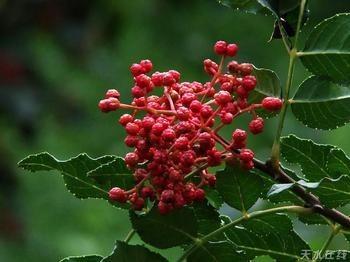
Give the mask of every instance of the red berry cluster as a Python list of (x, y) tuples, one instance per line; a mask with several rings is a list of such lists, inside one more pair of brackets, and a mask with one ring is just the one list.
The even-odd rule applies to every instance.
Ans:
[[(249, 64), (232, 61), (227, 64), (227, 70), (223, 70), (224, 58), (236, 55), (238, 48), (236, 44), (228, 44), (223, 41), (218, 41), (214, 47), (215, 53), (221, 56), (220, 65), (209, 59), (204, 60), (204, 70), (212, 77), (211, 81), (203, 84), (199, 82), (180, 82), (180, 72), (173, 70), (149, 74), (153, 67), (151, 60), (143, 60), (131, 66), (130, 71), (134, 78), (134, 85), (131, 89), (133, 100), (131, 104), (120, 103), (120, 93), (116, 90), (108, 90), (104, 99), (100, 101), (99, 107), (102, 112), (109, 112), (120, 108), (131, 110), (130, 114), (123, 114), (118, 121), (125, 129), (126, 133), (125, 144), (129, 147), (134, 148), (134, 151), (126, 154), (125, 159), (126, 164), (132, 171), (136, 183), (135, 187), (127, 191), (117, 187), (111, 189), (109, 193), (112, 200), (124, 203), (128, 201), (135, 210), (141, 210), (145, 205), (146, 201), (156, 201), (160, 213), (165, 214), (176, 208), (180, 208), (195, 201), (202, 201), (205, 197), (203, 186), (215, 186), (216, 176), (208, 172), (208, 167), (220, 165), (224, 161), (236, 161), (244, 168), (249, 169), (253, 168), (254, 152), (246, 148), (247, 132), (241, 129), (235, 129), (229, 141), (218, 134), (222, 127), (232, 124), (235, 118), (245, 113), (251, 114), (252, 119), (248, 126), (251, 133), (256, 134), (262, 132), (264, 125), (264, 120), (257, 116), (256, 109), (261, 108), (272, 111), (280, 110), (282, 102), (279, 98), (267, 97), (259, 104), (249, 104), (247, 98), (258, 82), (252, 74), (253, 66)], [(151, 95), (152, 90), (156, 88), (162, 88), (163, 92), (161, 96)]]

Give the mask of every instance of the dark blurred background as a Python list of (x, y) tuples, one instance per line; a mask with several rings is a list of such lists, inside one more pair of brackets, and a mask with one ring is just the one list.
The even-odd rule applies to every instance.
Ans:
[[(83, 151), (94, 157), (106, 154), (123, 155), (127, 150), (121, 141), (124, 133), (117, 124), (118, 114), (106, 115), (99, 113), (97, 104), (107, 88), (119, 88), (125, 101), (129, 101), (132, 80), (128, 69), (131, 63), (147, 57), (153, 61), (156, 70), (176, 69), (182, 72), (182, 79), (208, 81), (202, 69), (202, 59), (209, 57), (213, 59), (212, 46), (215, 41), (221, 39), (238, 43), (240, 51), (237, 59), (276, 71), (284, 84), (287, 68), (287, 56), (281, 43), (277, 40), (268, 43), (273, 24), (273, 18), (235, 12), (218, 4), (215, 0), (136, 0), (132, 1), (118, 0), (89, 1), (79, 0), (0, 0), (0, 210), (0, 261), (57, 261), (65, 256), (97, 253), (105, 256), (111, 251), (115, 240), (124, 238), (130, 228), (127, 212), (113, 209), (106, 202), (94, 200), (81, 201), (76, 199), (66, 191), (61, 177), (56, 174), (32, 174), (23, 172), (16, 167), (16, 163), (28, 154), (47, 151), (64, 160)], [(293, 132), (300, 136), (324, 143), (332, 143), (340, 146), (350, 155), (350, 125), (331, 132), (315, 131), (304, 127), (290, 115), (284, 133)], [(317, 22), (338, 12), (350, 11), (350, 0), (310, 0), (311, 17), (305, 31), (309, 31)], [(261, 157), (267, 157), (271, 146), (277, 120), (273, 119), (268, 121), (265, 133), (249, 143)], [(307, 232), (304, 224), (296, 223), (297, 231), (312, 243), (313, 248), (319, 249), (329, 229), (323, 226), (314, 226), (314, 230)], [(299, 63), (293, 88), (304, 79), (307, 74)], [(349, 245), (339, 235), (332, 247), (336, 248), (349, 249)], [(176, 249), (162, 252), (172, 258), (178, 256)]]

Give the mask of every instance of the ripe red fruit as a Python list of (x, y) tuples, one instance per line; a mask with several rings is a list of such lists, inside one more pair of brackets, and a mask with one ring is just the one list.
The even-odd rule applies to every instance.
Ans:
[(147, 73), (151, 71), (153, 67), (153, 65), (151, 61), (147, 59), (146, 60), (142, 60), (140, 61), (140, 65), (143, 69), (143, 73)]
[(132, 64), (130, 68), (130, 71), (134, 77), (135, 77), (143, 73), (144, 72), (144, 68), (139, 64), (135, 63), (136, 64)]
[(240, 151), (240, 155), (239, 155), (241, 160), (244, 162), (249, 162), (253, 160), (254, 156), (254, 154), (252, 150), (248, 149), (243, 149)]
[(124, 139), (124, 143), (129, 147), (135, 147), (137, 144), (139, 140), (140, 139), (136, 136), (133, 136), (129, 135)]
[(147, 186), (143, 187), (141, 190), (141, 195), (143, 199), (148, 198), (152, 200), (154, 199), (155, 195), (154, 191), (151, 187)]
[(245, 141), (247, 137), (247, 135), (246, 131), (240, 129), (236, 129), (232, 134), (232, 137), (235, 142), (238, 142)]
[(220, 91), (214, 95), (215, 102), (219, 105), (223, 106), (227, 104), (227, 103), (232, 101), (232, 97), (230, 93), (226, 91), (222, 91), (224, 90)]
[(133, 121), (135, 119), (129, 114), (124, 114), (120, 117), (119, 122), (120, 124), (124, 126), (126, 126), (128, 123)]
[(202, 107), (202, 103), (201, 102), (197, 100), (193, 100), (190, 105), (190, 107), (189, 107), (191, 111), (195, 113), (199, 113)]
[(139, 197), (135, 199), (132, 203), (132, 208), (137, 211), (139, 211), (143, 209), (144, 205), (145, 202), (143, 198)]
[(152, 74), (151, 79), (151, 80), (155, 86), (162, 86), (163, 84), (163, 77), (164, 73), (156, 72)]
[(282, 105), (283, 104), (281, 99), (274, 97), (267, 97), (263, 99), (262, 103), (262, 107), (267, 110), (272, 111), (277, 111), (281, 109)]
[(232, 61), (228, 63), (227, 67), (229, 71), (230, 72), (234, 74), (235, 73), (239, 70), (240, 66), (238, 62), (236, 61)]
[(131, 152), (132, 153), (127, 153), (125, 157), (125, 163), (130, 166), (132, 167), (136, 165), (137, 164), (139, 160), (139, 156), (135, 153)]
[(194, 193), (195, 197), (195, 200), (198, 201), (203, 201), (205, 198), (205, 191), (203, 189), (197, 188), (199, 189), (196, 189)]
[(178, 71), (174, 70), (169, 70), (168, 73), (170, 73), (172, 75), (176, 82), (178, 82), (180, 79), (181, 75)]
[(174, 201), (174, 191), (172, 190), (164, 190), (161, 195), (160, 197), (160, 201), (166, 203), (170, 203)]
[(254, 76), (250, 75), (246, 76), (245, 76), (242, 81), (242, 84), (245, 90), (249, 92), (253, 90), (255, 87), (257, 83), (256, 78)]
[(249, 129), (253, 134), (257, 134), (262, 132), (264, 127), (264, 120), (261, 118), (259, 117), (253, 120), (249, 123)]
[(207, 181), (209, 185), (209, 186), (214, 187), (216, 183), (216, 176), (212, 174), (208, 174), (206, 177)]
[(237, 45), (233, 43), (234, 44), (228, 44), (226, 50), (226, 55), (232, 57), (236, 55), (238, 51), (238, 47)]
[(253, 65), (248, 63), (243, 63), (239, 65), (239, 70), (243, 76), (250, 75), (252, 73), (253, 69)]
[(176, 83), (176, 79), (174, 77), (172, 73), (168, 72), (164, 74), (163, 77), (162, 81), (164, 85), (169, 86), (170, 86)]
[(126, 132), (131, 135), (137, 135), (140, 129), (138, 125), (134, 123), (130, 122), (131, 123), (127, 123), (127, 125), (125, 127)]
[(149, 86), (151, 82), (151, 78), (148, 76), (144, 74), (142, 74), (135, 77), (135, 79), (136, 85), (142, 88), (145, 88)]
[(105, 97), (107, 99), (112, 97), (117, 98), (119, 99), (120, 97), (120, 93), (115, 89), (110, 89), (106, 92)]
[(165, 129), (162, 133), (161, 136), (162, 139), (169, 142), (174, 140), (176, 138), (176, 134), (174, 130), (170, 128)]
[(227, 43), (224, 41), (217, 41), (214, 46), (214, 52), (218, 55), (225, 55), (227, 50)]
[(187, 149), (189, 145), (189, 141), (187, 137), (182, 136), (177, 139), (176, 139), (174, 146), (174, 148), (179, 149), (177, 150), (182, 150)]
[(117, 98), (111, 97), (110, 98), (101, 100), (98, 105), (101, 111), (105, 113), (112, 111), (114, 111), (120, 107), (120, 102)]
[(122, 189), (118, 187), (113, 187), (109, 192), (109, 198), (114, 201), (121, 202), (119, 203), (124, 203), (126, 202), (128, 197), (127, 196), (126, 192)]
[(230, 113), (225, 113), (221, 115), (221, 119), (222, 123), (228, 125), (226, 124), (231, 124), (233, 120), (233, 115)]

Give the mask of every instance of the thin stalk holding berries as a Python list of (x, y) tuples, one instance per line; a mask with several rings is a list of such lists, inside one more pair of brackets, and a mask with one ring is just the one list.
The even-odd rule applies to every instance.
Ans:
[[(306, 0), (301, 0), (297, 26), (294, 43), (291, 49), (287, 48), (289, 56), (289, 61), (287, 78), (285, 87), (284, 92), (284, 96), (283, 105), (280, 113), (278, 126), (277, 129), (274, 141), (272, 148), (271, 157), (271, 161), (273, 166), (276, 170), (279, 168), (280, 158), (280, 140), (282, 133), (284, 125), (286, 115), (289, 104), (289, 97), (290, 91), (292, 84), (294, 72), (295, 65), (297, 56), (297, 47), (303, 16), (305, 10)], [(284, 43), (288, 48), (288, 44), (289, 39), (284, 32), (282, 27), (280, 26), (281, 35)]]

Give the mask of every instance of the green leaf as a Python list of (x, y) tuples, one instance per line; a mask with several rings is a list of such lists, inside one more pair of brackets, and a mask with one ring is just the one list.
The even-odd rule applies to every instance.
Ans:
[(133, 261), (142, 262), (166, 262), (167, 260), (159, 254), (151, 251), (145, 247), (140, 245), (129, 245), (126, 243), (121, 241), (117, 241), (116, 246), (112, 254), (104, 259), (100, 262), (129, 262)]
[(305, 125), (312, 128), (328, 130), (337, 128), (344, 125), (350, 121), (350, 85), (333, 83), (329, 79), (313, 76), (303, 82), (299, 87), (291, 103), (292, 111), (296, 118)]
[(298, 164), (301, 168), (306, 180), (313, 181), (318, 181), (325, 177), (332, 177), (333, 174), (329, 173), (326, 167), (327, 161), (327, 157), (330, 152), (334, 147), (329, 145), (316, 144), (312, 140), (302, 139), (292, 135), (281, 138), (281, 153), (284, 159), (290, 163)]
[(260, 196), (262, 196), (263, 188), (263, 183), (262, 179), (258, 175), (253, 172), (243, 170), (239, 167), (226, 165), (225, 169), (217, 172), (217, 179), (216, 186), (218, 191), (228, 205), (243, 212), (247, 211), (250, 207), (254, 205)]
[(206, 186), (203, 188), (205, 189), (206, 197), (207, 200), (210, 205), (217, 209), (218, 209), (222, 206), (223, 202), (223, 200), (218, 191), (210, 187)]
[(221, 226), (221, 222), (220, 215), (213, 207), (204, 202), (200, 203), (197, 203), (193, 206), (195, 215), (197, 219), (198, 227), (198, 231), (199, 235), (204, 235), (208, 234), (217, 229)]
[(336, 148), (331, 150), (330, 154), (328, 155), (327, 164), (327, 169), (328, 171), (331, 175), (330, 176), (335, 178), (340, 176), (341, 175), (345, 174), (350, 175), (350, 158), (340, 149)]
[(234, 245), (227, 241), (222, 241), (218, 242), (208, 242), (200, 247), (188, 257), (187, 262), (199, 262), (197, 261), (205, 262), (216, 262), (220, 261), (221, 262), (244, 261), (249, 261), (245, 259), (245, 255), (237, 252)]
[(161, 215), (158, 211), (156, 207), (153, 207), (151, 211), (145, 214), (138, 215), (131, 211), (130, 212), (130, 217), (133, 227), (144, 242), (159, 248), (168, 248), (188, 243), (197, 236), (198, 226), (197, 219), (192, 208), (182, 208), (165, 215)]
[(88, 172), (87, 175), (95, 180), (100, 183), (104, 183), (106, 181), (110, 181), (111, 185), (120, 187), (125, 189), (129, 189), (134, 186), (134, 179), (130, 171), (127, 167), (123, 158), (117, 157), (114, 160), (100, 166), (95, 169)]
[(96, 255), (89, 255), (85, 256), (73, 256), (65, 258), (59, 261), (62, 262), (100, 262), (103, 258), (102, 256)]
[[(300, 0), (218, 0), (218, 2), (225, 6), (232, 8), (233, 10), (237, 10), (249, 13), (256, 14), (272, 15), (276, 20), (276, 25), (278, 20), (283, 21), (283, 27), (286, 32), (288, 36), (294, 36), (296, 32), (297, 25), (297, 21), (299, 16), (300, 6)], [(281, 38), (281, 34), (278, 27), (276, 27), (271, 38)], [(302, 24), (303, 26), (306, 22), (308, 17), (309, 10), (305, 7)]]
[(314, 183), (311, 188), (311, 192), (317, 195), (322, 203), (326, 205), (327, 207), (334, 208), (345, 205), (350, 203), (350, 176), (344, 175), (336, 179), (325, 178), (318, 183)]
[(229, 238), (236, 247), (237, 250), (243, 250), (250, 259), (260, 255), (268, 255), (274, 258), (278, 261), (294, 261), (300, 258), (301, 250), (310, 248), (293, 230), (292, 222), (290, 220), (287, 215), (271, 214), (265, 216), (248, 220), (241, 226), (231, 227), (226, 232), (227, 237)]
[(256, 88), (252, 91), (249, 97), (249, 103), (261, 103), (261, 102), (264, 98), (268, 96), (271, 97), (280, 97), (281, 88), (280, 81), (278, 77), (274, 71), (267, 69), (260, 68), (256, 68), (254, 67), (253, 75), (255, 76), (257, 80), (257, 84)]
[(315, 75), (328, 77), (337, 82), (349, 81), (350, 79), (350, 13), (338, 14), (318, 24), (311, 33), (307, 41), (303, 52), (299, 53), (302, 62), (307, 69)]
[[(93, 159), (86, 154), (81, 154), (76, 157), (63, 161), (58, 160), (48, 153), (39, 153), (41, 154), (32, 155), (20, 161), (18, 165), (26, 170), (34, 172), (39, 171), (51, 171), (55, 170), (60, 172), (63, 176), (66, 187), (72, 194), (81, 199), (92, 198), (100, 198), (108, 200), (108, 192), (110, 188), (120, 185), (125, 185), (125, 175), (123, 175), (123, 179), (118, 179), (114, 176), (107, 176), (99, 178), (96, 177), (101, 170), (97, 168), (104, 164), (104, 168), (111, 165), (110, 162), (113, 163), (123, 161), (122, 159), (114, 156), (105, 156)], [(127, 171), (122, 168), (119, 170), (123, 172)], [(132, 181), (132, 177), (129, 173), (130, 181)], [(119, 171), (117, 167), (114, 171)], [(90, 176), (86, 175), (90, 172)], [(119, 184), (122, 180), (123, 183)]]

